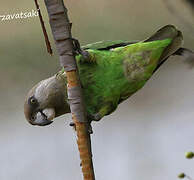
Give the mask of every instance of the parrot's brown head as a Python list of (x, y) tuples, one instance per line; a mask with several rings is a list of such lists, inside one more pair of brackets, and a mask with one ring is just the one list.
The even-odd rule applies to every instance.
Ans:
[(64, 77), (60, 77), (59, 75), (56, 75), (52, 77), (47, 79), (40, 82), (31, 89), (28, 94), (25, 100), (24, 107), (24, 113), (27, 120), (30, 124), (34, 125), (43, 126), (51, 124), (53, 122), (52, 120), (56, 117), (70, 112), (69, 103), (68, 105), (67, 98), (66, 81)]

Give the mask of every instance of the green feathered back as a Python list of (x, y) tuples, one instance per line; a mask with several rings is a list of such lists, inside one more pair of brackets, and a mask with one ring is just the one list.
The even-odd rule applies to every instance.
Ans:
[(82, 49), (85, 50), (91, 49), (96, 50), (109, 50), (109, 49), (118, 47), (125, 46), (131, 44), (136, 43), (136, 41), (118, 40), (112, 41), (108, 40), (106, 41), (101, 41), (90, 44), (88, 44), (84, 46), (82, 46)]
[(81, 82), (82, 84), (87, 111), (92, 120), (98, 120), (114, 111), (121, 102), (129, 97), (144, 86), (144, 85), (163, 62), (176, 51), (180, 48), (183, 38), (181, 32), (176, 29), (173, 25), (168, 25), (156, 31), (156, 33), (146, 40), (138, 43), (131, 43), (128, 41), (106, 41), (87, 45), (83, 49), (88, 52), (81, 55), (76, 56)]
[[(100, 50), (90, 49), (86, 50), (90, 53), (90, 58), (85, 61), (81, 55), (77, 57), (79, 71), (84, 93), (85, 100), (87, 109), (89, 113), (94, 114), (97, 112), (101, 112), (107, 114), (111, 113), (115, 109), (119, 103), (130, 96), (143, 86), (146, 82), (152, 75), (159, 62), (160, 58), (166, 47), (168, 47), (172, 40), (170, 39), (164, 39), (166, 40), (161, 40), (149, 42), (141, 42), (117, 48), (110, 50)], [(111, 107), (108, 111), (106, 105)]]

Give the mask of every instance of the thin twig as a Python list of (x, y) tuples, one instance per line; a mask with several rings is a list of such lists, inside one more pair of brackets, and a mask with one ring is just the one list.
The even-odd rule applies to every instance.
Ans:
[(41, 13), (39, 5), (37, 1), (38, 0), (34, 0), (36, 7), (36, 8), (38, 12), (39, 17), (42, 29), (44, 36), (47, 49), (47, 52), (51, 55), (53, 55), (53, 53), (50, 42), (48, 36), (44, 23)]

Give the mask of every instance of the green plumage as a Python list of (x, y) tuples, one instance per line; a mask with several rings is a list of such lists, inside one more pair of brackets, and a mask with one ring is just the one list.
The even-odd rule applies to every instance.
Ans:
[(79, 70), (81, 82), (82, 83), (87, 110), (89, 114), (93, 114), (100, 113), (100, 116), (103, 116), (112, 112), (117, 106), (121, 102), (129, 97), (139, 89), (143, 87), (146, 82), (152, 75), (157, 66), (161, 56), (164, 50), (172, 41), (170, 38), (165, 40), (161, 40), (150, 42), (141, 42), (122, 47), (117, 48), (108, 51), (106, 50), (89, 49), (90, 58), (86, 60), (81, 56), (77, 57), (78, 68)]
[(180, 47), (182, 40), (182, 34), (173, 26), (169, 25), (161, 29), (150, 38), (148, 40), (136, 43), (132, 43), (128, 41), (110, 41), (94, 43), (83, 47), (89, 54), (87, 58), (80, 55), (76, 57), (81, 81), (82, 84), (87, 111), (91, 115), (95, 115), (97, 119), (101, 119), (104, 116), (109, 114), (114, 111), (121, 102), (129, 97), (142, 87), (148, 80), (161, 62), (167, 57), (173, 53)]
[[(104, 116), (109, 114), (115, 110), (119, 104), (144, 86), (144, 85), (165, 60), (179, 49), (182, 43), (182, 33), (173, 26), (171, 25), (167, 25), (159, 30), (152, 36), (146, 40), (141, 42), (117, 41), (110, 41), (94, 43), (83, 47), (83, 51), (87, 51), (82, 55), (76, 56), (77, 63), (85, 102), (86, 103), (86, 107), (90, 120), (99, 120)], [(25, 113), (26, 117), (31, 124), (38, 125), (45, 125), (52, 122), (50, 121), (43, 121), (43, 115), (34, 120), (31, 118), (31, 114), (36, 114), (37, 110), (41, 112), (45, 109), (56, 117), (66, 113), (70, 112), (69, 106), (67, 100), (67, 95), (65, 90), (66, 84), (66, 79), (64, 71), (60, 71), (57, 75), (39, 83), (30, 91), (25, 103)], [(29, 102), (30, 98), (35, 99), (38, 103), (37, 107), (34, 108)], [(64, 103), (60, 100), (64, 98)], [(47, 87), (51, 89), (44, 89)]]

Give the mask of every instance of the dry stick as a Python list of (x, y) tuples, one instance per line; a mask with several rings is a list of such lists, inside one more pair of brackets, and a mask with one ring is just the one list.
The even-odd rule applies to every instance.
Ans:
[(55, 42), (60, 58), (60, 63), (66, 72), (67, 79), (68, 85), (68, 98), (72, 115), (73, 121), (74, 121), (78, 139), (77, 142), (80, 154), (83, 175), (85, 180), (95, 180), (92, 158), (91, 148), (91, 144), (90, 135), (88, 130), (89, 128), (89, 124), (87, 121), (85, 108), (83, 100), (82, 91), (80, 84), (77, 67), (75, 59), (75, 55), (71, 32), (71, 24), (69, 21), (66, 8), (64, 5), (63, 0), (44, 0), (46, 5), (49, 17), (49, 20), (53, 35)]
[(47, 52), (51, 55), (53, 55), (53, 53), (50, 42), (48, 36), (44, 23), (41, 13), (38, 2), (36, 1), (38, 0), (34, 0), (35, 2), (36, 8), (38, 12), (39, 17), (42, 29), (44, 36), (47, 49)]

